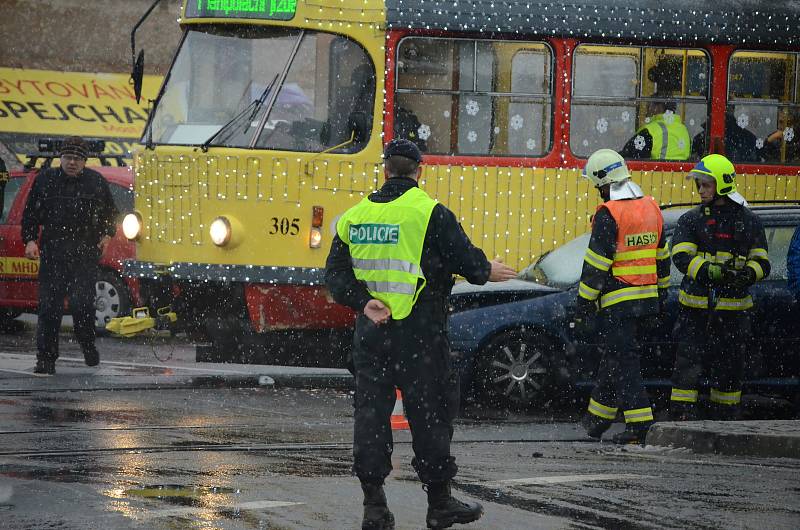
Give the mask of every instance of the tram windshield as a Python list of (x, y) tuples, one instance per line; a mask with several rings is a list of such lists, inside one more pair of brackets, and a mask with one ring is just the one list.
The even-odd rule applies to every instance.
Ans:
[(187, 33), (153, 113), (151, 123), (144, 135), (144, 141), (156, 144), (189, 145), (208, 145), (318, 152), (346, 143), (343, 149), (356, 150), (367, 141), (371, 127), (375, 88), (374, 68), (365, 51), (350, 39), (326, 33), (272, 28), (242, 26), (238, 27), (192, 29)]

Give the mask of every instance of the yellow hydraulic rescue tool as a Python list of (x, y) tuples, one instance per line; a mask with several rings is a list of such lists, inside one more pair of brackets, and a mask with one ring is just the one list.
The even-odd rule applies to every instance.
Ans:
[(166, 306), (158, 309), (155, 317), (150, 316), (149, 307), (142, 307), (133, 309), (131, 316), (113, 318), (106, 325), (106, 330), (113, 334), (123, 337), (131, 337), (150, 330), (166, 330), (177, 321), (177, 317), (176, 313), (172, 311), (170, 307)]

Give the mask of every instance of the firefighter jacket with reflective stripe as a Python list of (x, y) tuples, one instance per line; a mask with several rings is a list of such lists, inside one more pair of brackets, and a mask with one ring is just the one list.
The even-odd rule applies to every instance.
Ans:
[(337, 223), (337, 234), (343, 242), (349, 246), (353, 269), (356, 279), (365, 282), (368, 292), (390, 308), (393, 319), (400, 320), (408, 316), (420, 292), (425, 287), (425, 279), (421, 267), (423, 244), (430, 217), (436, 202), (420, 189), (415, 187), (410, 189), (397, 199), (387, 203), (375, 203), (366, 198), (345, 213)]
[(666, 290), (669, 286), (669, 252), (663, 230), (663, 220), (660, 210), (652, 197), (605, 202), (598, 209), (592, 224), (592, 235), (585, 255), (578, 295), (584, 300), (597, 302), (600, 309), (633, 316), (655, 315), (659, 310), (659, 298), (666, 297)]
[(696, 309), (709, 309), (709, 294), (715, 310), (748, 310), (754, 305), (748, 288), (722, 284), (713, 287), (708, 277), (708, 268), (711, 263), (724, 263), (736, 269), (752, 268), (756, 282), (768, 276), (771, 268), (768, 257), (766, 236), (760, 219), (748, 208), (726, 199), (723, 205), (699, 206), (687, 212), (681, 216), (672, 239), (672, 259), (679, 271), (685, 274), (679, 294), (679, 301), (684, 307)]

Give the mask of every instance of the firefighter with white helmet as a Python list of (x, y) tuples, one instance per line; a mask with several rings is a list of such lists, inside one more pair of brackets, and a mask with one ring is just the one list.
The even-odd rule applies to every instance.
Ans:
[(698, 382), (704, 357), (709, 360), (711, 416), (715, 419), (733, 419), (737, 417), (741, 400), (741, 384), (747, 341), (751, 331), (750, 312), (753, 306), (748, 286), (768, 276), (770, 269), (765, 232), (759, 219), (747, 206), (747, 202), (737, 190), (734, 165), (723, 155), (714, 154), (704, 157), (686, 177), (695, 181), (702, 204), (681, 216), (672, 240), (672, 261), (684, 275), (679, 294), (680, 312), (673, 332), (678, 343), (670, 402), (670, 415), (674, 420), (695, 419), (698, 399)]
[(598, 379), (582, 422), (589, 436), (599, 439), (621, 411), (627, 428), (613, 438), (616, 443), (644, 443), (647, 430), (653, 422), (653, 412), (642, 383), (639, 354), (635, 341), (638, 326), (642, 320), (658, 314), (669, 283), (669, 254), (663, 230), (663, 220), (659, 206), (652, 197), (644, 196), (638, 185), (632, 181), (624, 159), (615, 151), (601, 148), (588, 159), (583, 175), (597, 188), (604, 202), (598, 207), (592, 222), (592, 233), (584, 260), (576, 308), (576, 321), (581, 321), (596, 314), (598, 342), (602, 344), (603, 353), (598, 373)]

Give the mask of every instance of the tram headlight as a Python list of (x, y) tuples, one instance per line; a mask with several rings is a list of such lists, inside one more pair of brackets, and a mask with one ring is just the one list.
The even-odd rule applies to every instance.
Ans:
[(220, 216), (213, 220), (210, 226), (209, 231), (210, 236), (213, 243), (218, 246), (224, 246), (230, 242), (232, 234), (232, 229), (230, 221), (225, 216)]
[(128, 214), (123, 218), (122, 227), (123, 235), (129, 240), (135, 240), (139, 238), (142, 230), (142, 222), (141, 215), (137, 212), (133, 212)]

